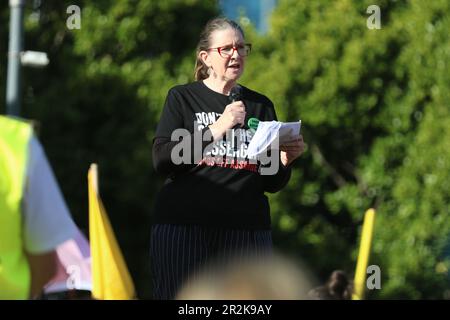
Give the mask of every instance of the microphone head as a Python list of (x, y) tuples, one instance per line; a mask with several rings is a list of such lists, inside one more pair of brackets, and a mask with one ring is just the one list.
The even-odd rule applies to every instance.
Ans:
[(229, 99), (231, 102), (240, 101), (242, 100), (242, 87), (239, 85), (235, 85), (230, 91)]

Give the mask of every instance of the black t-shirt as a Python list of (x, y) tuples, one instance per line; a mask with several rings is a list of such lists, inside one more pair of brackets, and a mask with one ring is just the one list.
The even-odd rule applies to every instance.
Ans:
[[(170, 88), (156, 132), (153, 145), (153, 160), (156, 171), (168, 177), (164, 185), (157, 195), (154, 207), (154, 223), (189, 224), (249, 229), (270, 229), (270, 212), (268, 200), (264, 192), (276, 192), (286, 185), (290, 177), (291, 169), (282, 165), (277, 151), (279, 165), (275, 175), (261, 175), (261, 169), (272, 164), (250, 161), (246, 155), (246, 149), (254, 133), (246, 126), (231, 131), (235, 135), (225, 136), (220, 140), (213, 143), (211, 132), (208, 126), (216, 121), (230, 102), (229, 97), (214, 91), (201, 81)], [(250, 117), (265, 121), (277, 120), (273, 104), (267, 97), (242, 86), (242, 97), (246, 110), (245, 124)], [(188, 164), (174, 162), (173, 155), (186, 156), (190, 152)], [(193, 140), (203, 135), (204, 139), (195, 148)], [(171, 137), (175, 130), (178, 136), (172, 142)], [(180, 152), (181, 145), (185, 148)]]

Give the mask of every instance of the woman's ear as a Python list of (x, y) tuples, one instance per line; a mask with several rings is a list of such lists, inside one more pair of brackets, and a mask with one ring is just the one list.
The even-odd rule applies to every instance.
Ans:
[(207, 51), (203, 50), (199, 52), (199, 57), (204, 64), (209, 68), (211, 67), (210, 57)]

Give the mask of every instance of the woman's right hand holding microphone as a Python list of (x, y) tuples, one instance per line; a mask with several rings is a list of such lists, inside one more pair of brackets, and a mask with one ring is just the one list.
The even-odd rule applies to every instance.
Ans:
[(235, 101), (226, 106), (224, 111), (218, 120), (214, 123), (209, 126), (213, 136), (214, 140), (215, 141), (219, 140), (225, 135), (227, 130), (233, 128), (237, 125), (244, 126), (245, 122), (245, 115), (246, 117), (245, 106), (243, 101)]

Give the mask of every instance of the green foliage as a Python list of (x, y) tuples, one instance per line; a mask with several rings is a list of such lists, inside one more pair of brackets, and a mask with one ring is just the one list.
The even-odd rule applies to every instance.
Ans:
[[(334, 269), (345, 269), (351, 274), (355, 266), (364, 211), (373, 205), (377, 211), (371, 263), (379, 265), (382, 273), (382, 290), (370, 292), (370, 298), (442, 298), (449, 288), (448, 261), (443, 252), (450, 230), (450, 113), (448, 103), (450, 99), (450, 43), (448, 39), (450, 5), (448, 1), (380, 1), (382, 30), (369, 30), (366, 26), (368, 1), (347, 0), (339, 1), (318, 0), (312, 1), (280, 0), (271, 20), (271, 31), (266, 35), (258, 35), (251, 26), (245, 26), (247, 40), (253, 43), (253, 53), (248, 59), (242, 83), (266, 95), (274, 101), (279, 119), (289, 121), (302, 119), (307, 151), (296, 163), (290, 183), (282, 192), (269, 195), (272, 209), (275, 243), (281, 249), (301, 258), (320, 276), (326, 278)], [(151, 292), (148, 255), (148, 244), (153, 198), (163, 181), (153, 173), (151, 154), (152, 139), (168, 88), (193, 80), (194, 52), (200, 30), (208, 19), (219, 13), (215, 1), (186, 0), (136, 1), (44, 1), (40, 10), (40, 19), (33, 18), (31, 4), (27, 8), (25, 49), (47, 51), (51, 62), (45, 70), (24, 69), (23, 115), (40, 121), (40, 135), (77, 224), (87, 232), (87, 199), (86, 176), (89, 163), (99, 163), (101, 194), (141, 297), (148, 298)], [(67, 5), (78, 4), (82, 10), (81, 30), (66, 29)], [(7, 46), (8, 5), (0, 3), (0, 49)], [(6, 55), (0, 58), (0, 98), (4, 97), (6, 78)]]
[[(383, 277), (382, 290), (370, 293), (372, 298), (442, 298), (449, 286), (448, 265), (442, 252), (450, 230), (449, 205), (449, 157), (450, 143), (448, 98), (450, 85), (449, 68), (450, 55), (448, 33), (450, 25), (448, 1), (436, 1), (431, 5), (416, 0), (408, 4), (383, 1), (378, 4), (381, 8), (382, 30), (369, 30), (366, 25), (368, 1), (303, 1), (281, 0), (272, 18), (272, 30), (268, 36), (261, 39), (248, 65), (245, 81), (274, 100), (282, 120), (302, 119), (304, 136), (309, 148), (297, 163), (297, 171), (286, 190), (272, 197), (274, 221), (279, 244), (300, 255), (322, 276), (327, 276), (333, 269), (344, 268), (351, 274), (356, 261), (360, 228), (365, 210), (373, 205), (378, 210), (371, 263), (380, 265)], [(286, 231), (290, 239), (297, 234), (297, 241), (286, 241)]]
[[(87, 171), (91, 162), (99, 163), (100, 192), (141, 298), (151, 297), (151, 281), (149, 271), (149, 240), (152, 205), (155, 193), (163, 181), (153, 173), (151, 149), (153, 135), (168, 89), (178, 83), (184, 83), (193, 79), (195, 41), (206, 21), (218, 13), (215, 3), (191, 0), (158, 1), (44, 1), (40, 9), (40, 20), (32, 19), (32, 5), (27, 6), (25, 17), (26, 32), (25, 49), (47, 51), (51, 64), (45, 69), (24, 69), (24, 83), (23, 116), (36, 119), (40, 122), (39, 135), (47, 152), (75, 220), (86, 234), (88, 229), (87, 184)], [(66, 26), (67, 6), (77, 4), (81, 9), (81, 30), (69, 30)], [(2, 19), (0, 30), (2, 36), (6, 34), (8, 19)], [(0, 68), (2, 77), (6, 74), (6, 60), (1, 60)], [(7, 2), (2, 7), (1, 16), (8, 16)]]

